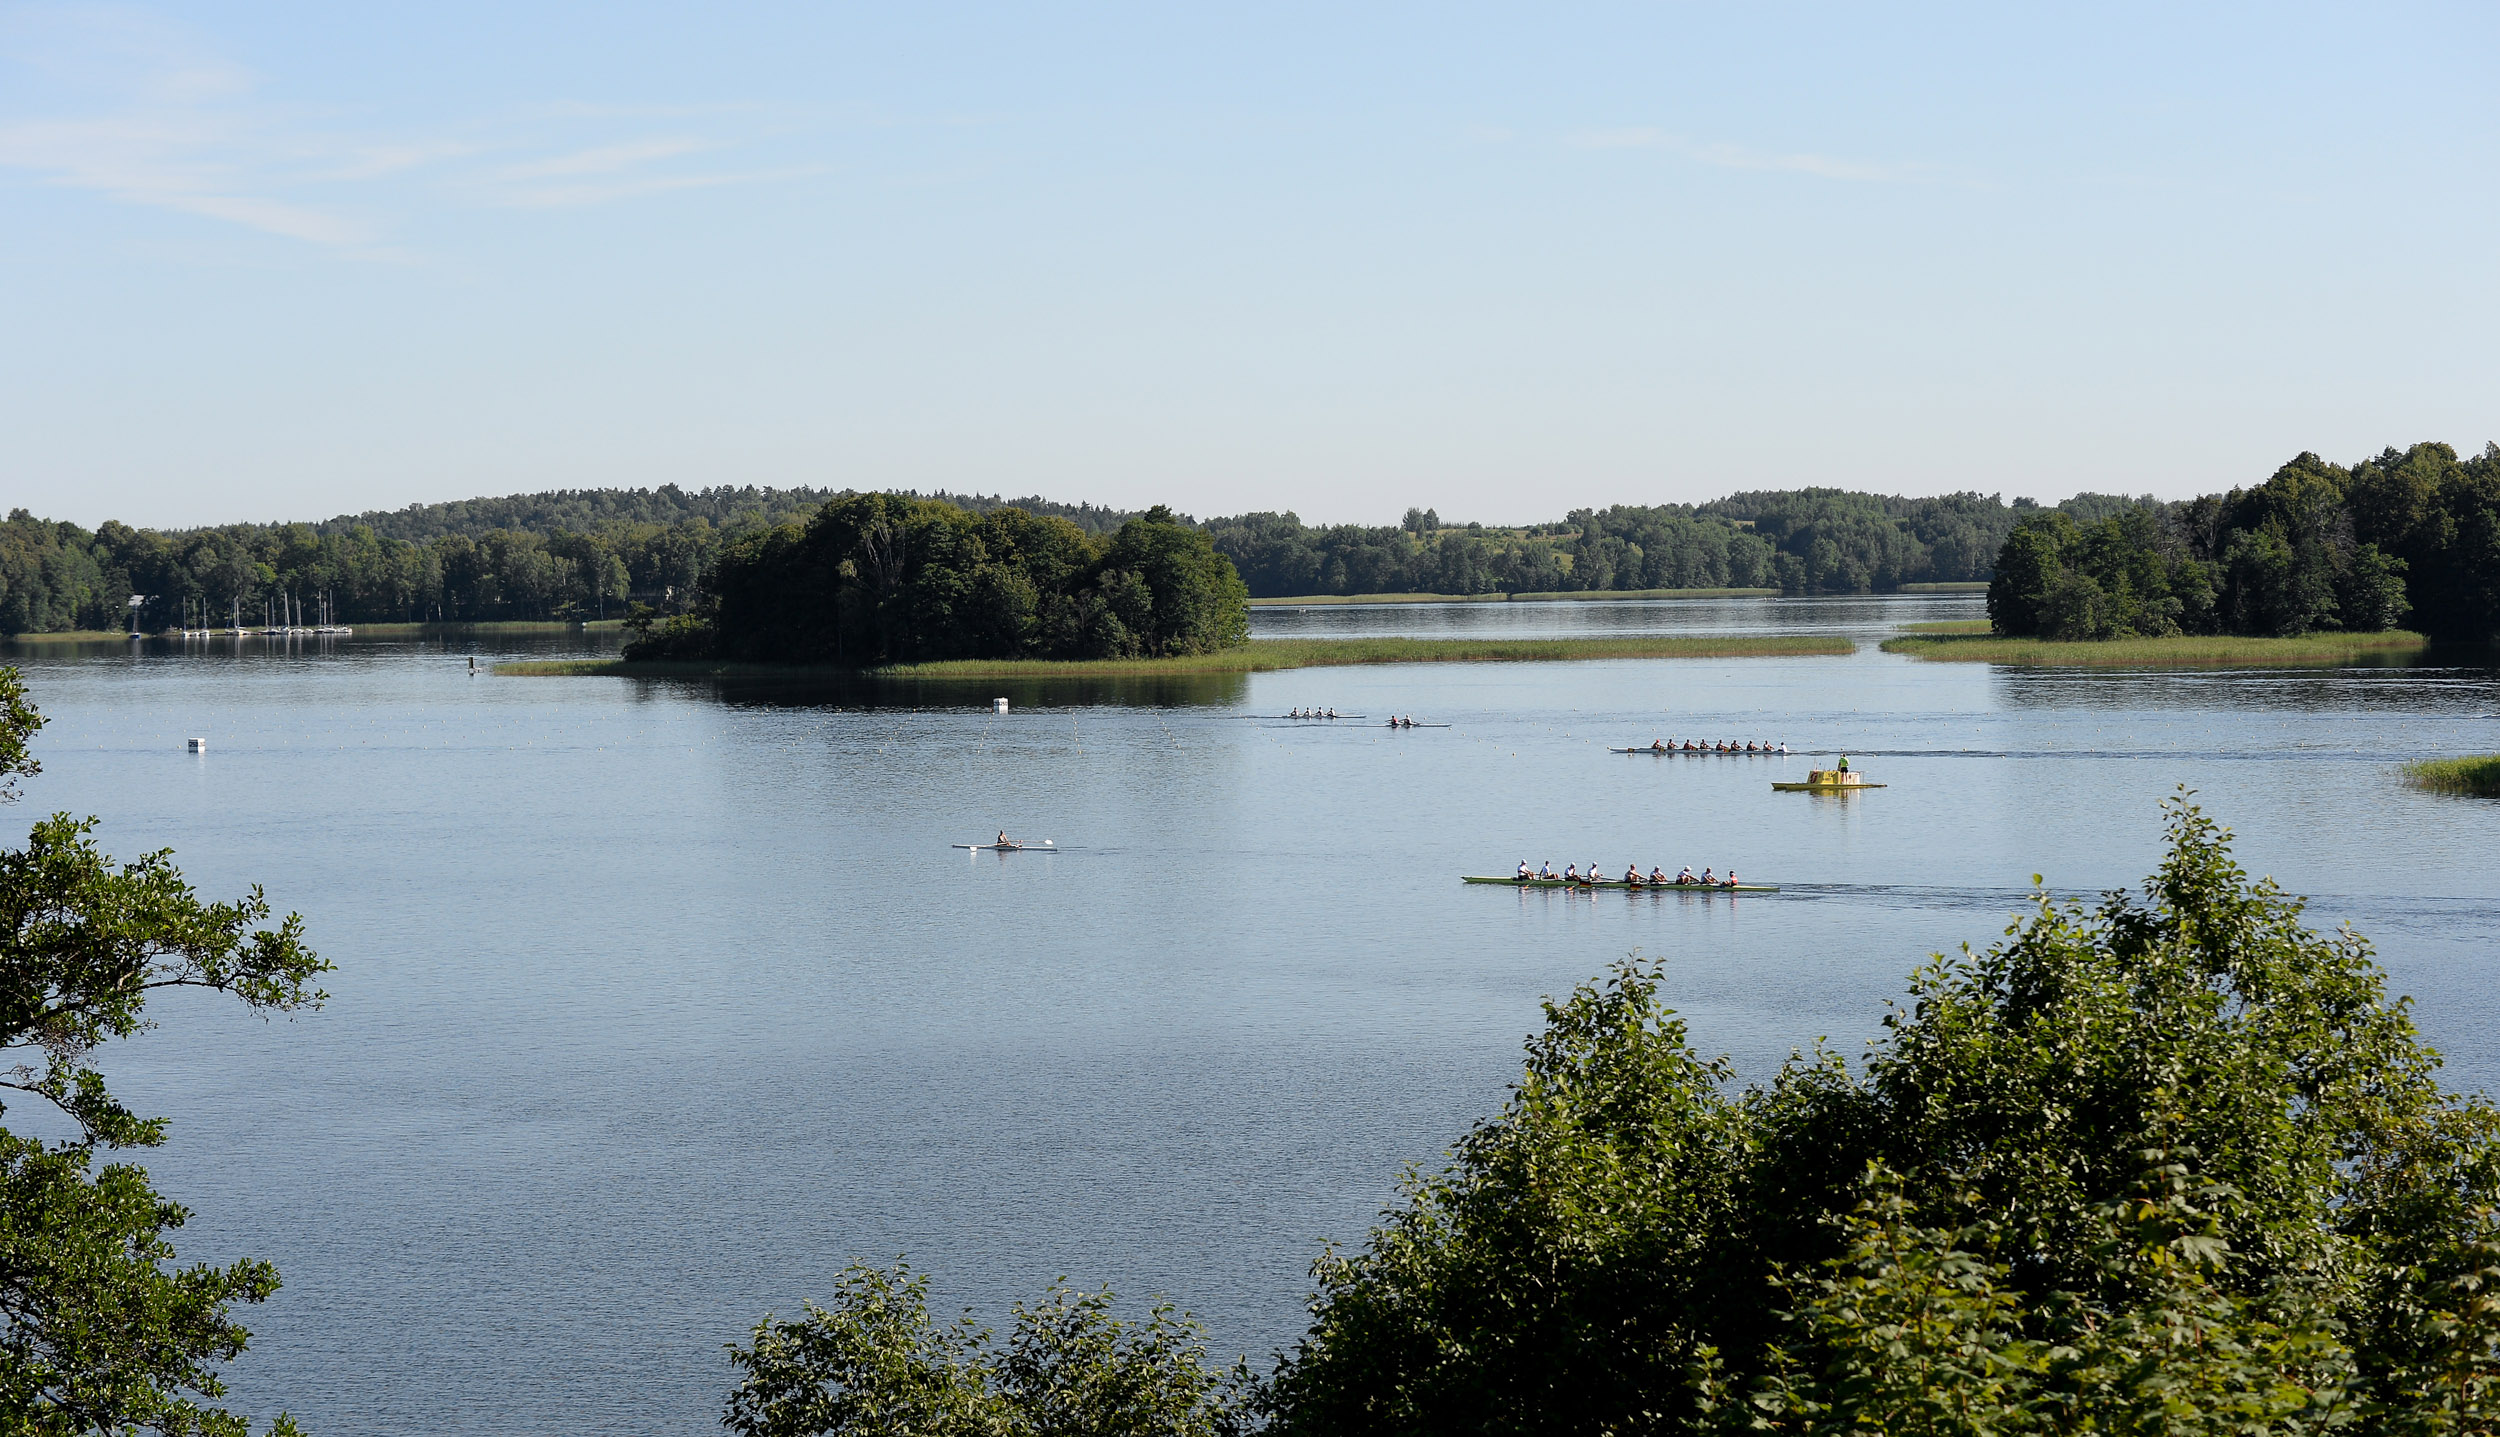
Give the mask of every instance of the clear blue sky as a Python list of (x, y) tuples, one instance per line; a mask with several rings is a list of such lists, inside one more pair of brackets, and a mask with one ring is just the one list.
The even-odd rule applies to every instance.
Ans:
[(2476, 450), (2500, 428), (2500, 12), (2492, 4), (2292, 6), (1421, 6), (474, 5), (470, 3), (0, 7), (0, 502), (90, 524), (280, 518), (561, 486), (744, 483), (938, 487), (1381, 522), (1415, 503), (1493, 522), (1811, 482), (1913, 493), (2197, 492), (2258, 480), (2303, 448), (2343, 460), (2428, 437)]

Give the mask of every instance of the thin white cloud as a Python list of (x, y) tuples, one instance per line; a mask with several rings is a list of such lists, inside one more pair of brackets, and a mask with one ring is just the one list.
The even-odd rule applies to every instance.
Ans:
[(82, 101), (88, 113), (72, 118), (24, 118), (0, 122), (0, 166), (33, 172), (55, 186), (95, 191), (120, 201), (206, 217), (301, 241), (350, 246), (367, 238), (367, 225), (325, 206), (279, 197), (266, 174), (276, 148), (247, 104), (255, 82), (251, 74), (191, 40), (179, 28), (142, 11), (120, 8), (32, 7), (10, 11), (0, 32), (0, 63), (45, 83), (53, 93)]
[(337, 158), (324, 157), (316, 162), (320, 167), (307, 172), (302, 178), (317, 182), (349, 182), (378, 179), (479, 153), (487, 147), (474, 141), (412, 141), (351, 145)]
[(803, 166), (734, 173), (659, 175), (597, 183), (534, 186), (508, 191), (496, 201), (505, 207), (531, 209), (572, 208), (690, 189), (773, 182), (824, 173), (825, 166)]
[(438, 182), (426, 200), (535, 210), (592, 205), (687, 189), (761, 183), (819, 172), (821, 167), (687, 171), (669, 163), (728, 146), (692, 133), (614, 140), (615, 128), (731, 121), (751, 106), (602, 107), (553, 105), (451, 128), (450, 135), (351, 135), (259, 98), (257, 78), (170, 22), (136, 9), (0, 7), (0, 169), (24, 172), (50, 185), (93, 192), (117, 201), (198, 216), (289, 239), (381, 256), (378, 224), (353, 213), (384, 197), (408, 204), (407, 181), (431, 172)]
[(175, 115), (132, 115), (103, 120), (38, 122), (0, 127), (0, 165), (40, 172), (53, 184), (103, 193), (119, 200), (218, 219), (289, 238), (330, 245), (354, 244), (366, 238), (365, 225), (330, 210), (256, 195), (216, 154), (229, 140), (218, 124)]
[(661, 139), (601, 146), (542, 160), (504, 167), (497, 176), (508, 181), (619, 173), (650, 162), (704, 151), (712, 147), (692, 139)]
[(1938, 178), (1932, 167), (1918, 165), (1876, 164), (1809, 153), (1775, 153), (1723, 142), (1707, 142), (1653, 128), (1638, 127), (1584, 132), (1573, 141), (1584, 148), (1662, 150), (1702, 164), (1731, 169), (1800, 173), (1829, 179), (1859, 182), (1922, 182)]

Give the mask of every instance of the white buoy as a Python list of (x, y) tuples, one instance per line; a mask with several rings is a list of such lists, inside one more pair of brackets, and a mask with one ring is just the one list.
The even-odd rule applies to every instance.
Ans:
[(994, 713), (1004, 714), (1009, 712), (1009, 700), (1004, 697), (994, 698)]
[(187, 751), (196, 753), (205, 752), (206, 742), (203, 737), (189, 737), (187, 741)]

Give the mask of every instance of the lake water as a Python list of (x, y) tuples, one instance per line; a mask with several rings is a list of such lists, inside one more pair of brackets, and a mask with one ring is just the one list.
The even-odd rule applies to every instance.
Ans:
[[(1398, 1177), (1500, 1105), (1539, 1005), (1634, 950), (1659, 958), (1698, 1042), (1757, 1077), (1820, 1036), (1854, 1048), (1927, 953), (1997, 936), (2038, 874), (2075, 895), (2140, 880), (2159, 855), (2159, 801), (2183, 783), (2239, 834), (2242, 859), (2371, 937), (2461, 1086), (2500, 1087), (2500, 805), (2405, 790), (2393, 768), (2408, 757), (2500, 750), (2500, 670), (2449, 666), (2185, 674), (2018, 672), (1883, 656), (1871, 642), (1905, 621), (1975, 614), (1968, 597), (1260, 610), (1262, 634), (1840, 630), (1868, 640), (1853, 657), (1326, 669), (1169, 682), (837, 688), (811, 684), (472, 677), (464, 659), (583, 651), (576, 638), (15, 650), (50, 724), (12, 839), (33, 811), (94, 812), (118, 855), (167, 846), (211, 894), (262, 883), (338, 967), (324, 1011), (270, 1024), (191, 994), (156, 1005), (164, 1027), (107, 1055), (121, 1092), (174, 1121), (174, 1142), (142, 1159), (197, 1216), (177, 1237), (185, 1260), (268, 1256), (286, 1276), (231, 1377), (244, 1407), (293, 1410), (315, 1433), (698, 1433), (717, 1429), (729, 1341), (828, 1290), (848, 1261), (910, 1255), (949, 1305), (993, 1319), (1055, 1277), (1170, 1295), (1206, 1318), (1223, 1349), (1262, 1357), (1300, 1331), (1307, 1265), (1322, 1240), (1359, 1241)], [(1757, 897), (1519, 892), (1457, 883), (1521, 861), (1729, 867), (1789, 891)], [(1798, 751), (1848, 751), (1885, 790), (1837, 799), (1770, 791), (1812, 759), (1619, 757), (1605, 748), (1683, 735), (1784, 740)], [(1409, 731), (1259, 718), (1310, 705), (1449, 724)], [(1064, 850), (1004, 856), (951, 849), (1005, 830)]]

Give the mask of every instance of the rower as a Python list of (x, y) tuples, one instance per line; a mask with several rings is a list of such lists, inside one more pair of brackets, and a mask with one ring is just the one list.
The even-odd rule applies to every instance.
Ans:
[(1666, 746), (1657, 740), (1654, 739), (1650, 747), (1653, 752), (1660, 752), (1665, 751)]
[(1648, 877), (1648, 882), (1654, 886), (1663, 886), (1669, 881), (1661, 868), (1653, 867)]
[(1627, 867), (1624, 880), (1627, 887), (1639, 887), (1643, 881), (1641, 873), (1636, 863)]
[(1568, 883), (1577, 884), (1579, 880), (1578, 870), (1575, 865), (1567, 864), (1563, 880)]
[(1518, 865), (1516, 876), (1518, 880), (1525, 881), (1531, 877), (1531, 868), (1526, 860), (1521, 860)]
[(1675, 885), (1683, 886), (1694, 884), (1696, 880), (1689, 865), (1684, 865), (1674, 880)]
[(1550, 866), (1550, 859), (1542, 862), (1538, 877), (1543, 880), (1552, 881), (1556, 878)]
[(1705, 867), (1699, 881), (1702, 886), (1717, 886), (1717, 881), (1710, 867)]
[(1013, 846), (1003, 830), (998, 833), (995, 846), (1003, 850)]

